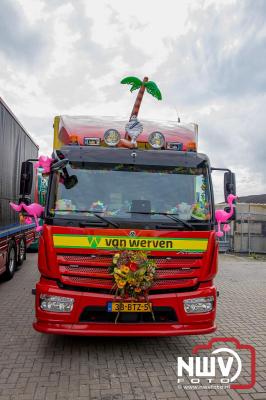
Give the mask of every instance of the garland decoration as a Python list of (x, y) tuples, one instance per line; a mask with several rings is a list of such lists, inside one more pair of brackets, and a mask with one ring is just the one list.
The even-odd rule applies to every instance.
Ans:
[[(141, 251), (134, 251), (124, 250), (113, 255), (113, 261), (108, 272), (114, 276), (114, 283), (115, 297), (120, 297), (121, 301), (129, 298), (140, 301), (141, 297), (148, 301), (148, 294), (156, 276), (156, 264), (154, 260), (148, 259), (148, 255), (147, 252)], [(152, 316), (154, 320), (154, 316), (151, 309)], [(116, 320), (116, 322), (119, 316), (119, 311)]]

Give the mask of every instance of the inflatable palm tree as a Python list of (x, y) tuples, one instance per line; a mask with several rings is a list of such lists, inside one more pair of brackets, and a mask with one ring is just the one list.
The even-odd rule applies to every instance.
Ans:
[(160, 91), (157, 85), (152, 81), (148, 81), (148, 77), (144, 77), (143, 81), (136, 77), (127, 77), (121, 80), (121, 84), (127, 84), (131, 85), (131, 87), (130, 91), (132, 92), (135, 90), (139, 89), (139, 91), (132, 110), (131, 114), (130, 119), (134, 116), (137, 117), (143, 97), (145, 90), (146, 89), (148, 93), (159, 100), (162, 100), (162, 96)]

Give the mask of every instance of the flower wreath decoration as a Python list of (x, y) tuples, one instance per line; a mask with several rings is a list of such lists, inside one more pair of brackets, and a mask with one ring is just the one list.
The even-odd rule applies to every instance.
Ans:
[[(120, 297), (120, 301), (130, 298), (138, 301), (144, 298), (147, 302), (149, 291), (156, 277), (156, 262), (153, 260), (148, 258), (147, 252), (141, 251), (123, 250), (125, 251), (117, 252), (113, 257), (112, 264), (110, 267), (109, 272), (113, 275), (114, 281), (113, 291), (115, 289), (115, 297)], [(151, 309), (152, 316), (154, 320), (154, 316)], [(117, 319), (119, 314), (118, 312)]]

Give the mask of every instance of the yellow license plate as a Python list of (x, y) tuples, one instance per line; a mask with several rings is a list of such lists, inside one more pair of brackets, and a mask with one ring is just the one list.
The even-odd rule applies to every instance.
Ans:
[(108, 312), (152, 312), (152, 303), (144, 302), (110, 302), (107, 304), (107, 308)]

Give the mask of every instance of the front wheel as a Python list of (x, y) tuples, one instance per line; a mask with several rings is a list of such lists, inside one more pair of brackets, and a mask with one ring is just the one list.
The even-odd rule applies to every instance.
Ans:
[(12, 278), (14, 274), (16, 266), (16, 247), (15, 242), (11, 241), (9, 245), (8, 252), (7, 262), (6, 265), (6, 270), (3, 275), (4, 279), (8, 280)]

